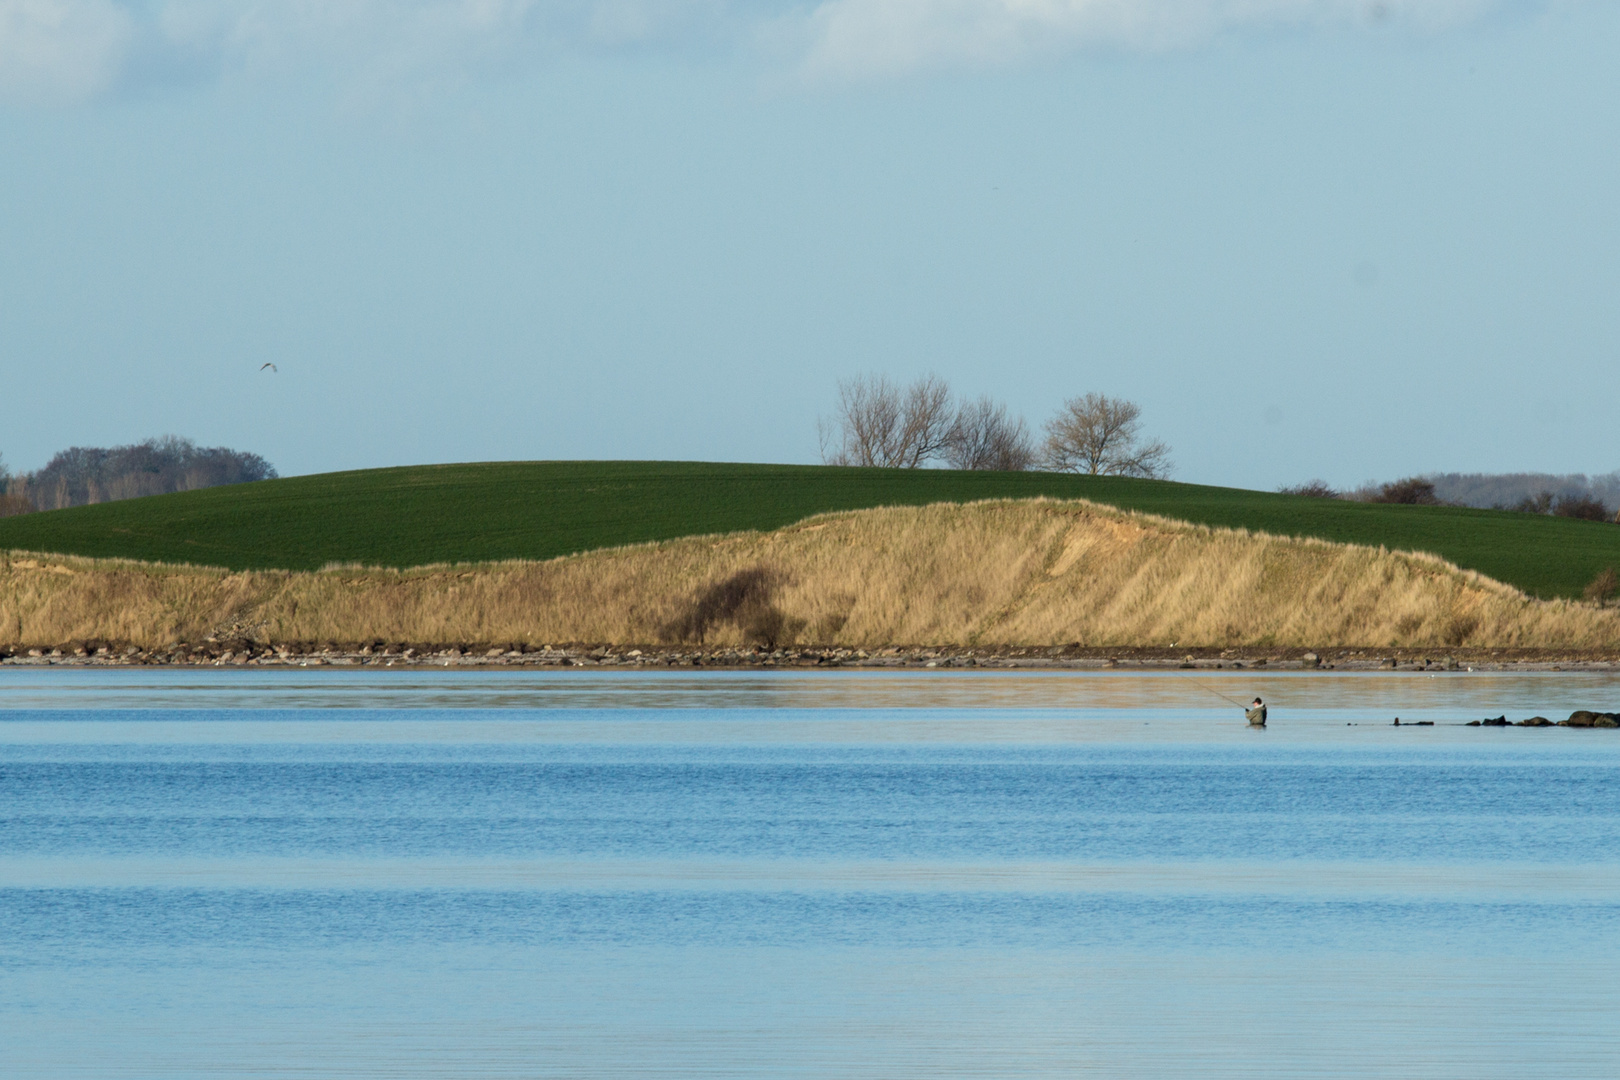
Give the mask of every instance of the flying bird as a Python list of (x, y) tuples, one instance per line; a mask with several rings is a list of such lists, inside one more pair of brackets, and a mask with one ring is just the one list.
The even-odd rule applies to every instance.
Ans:
[(278, 369), (274, 363), (267, 362), (259, 369), (261, 372), (267, 368), (273, 372), (278, 372)]

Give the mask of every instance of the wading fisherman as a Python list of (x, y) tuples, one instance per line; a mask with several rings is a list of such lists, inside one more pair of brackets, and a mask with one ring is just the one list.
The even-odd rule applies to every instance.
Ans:
[(1245, 709), (1245, 715), (1250, 727), (1265, 727), (1267, 719), (1267, 709), (1260, 698), (1256, 697), (1251, 706)]

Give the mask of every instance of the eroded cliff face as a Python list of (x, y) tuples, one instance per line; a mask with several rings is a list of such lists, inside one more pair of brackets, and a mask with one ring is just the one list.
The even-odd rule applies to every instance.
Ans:
[(1035, 500), (868, 510), (821, 516), (774, 532), (702, 537), (592, 552), (546, 562), (437, 566), (401, 571), (343, 567), (314, 572), (241, 572), (11, 553), (0, 565), (0, 642), (13, 649), (97, 640), (148, 648), (224, 635), (255, 643), (368, 641), (841, 646), (860, 649), (892, 645), (1158, 647), (1620, 648), (1620, 610), (1566, 601), (1541, 601), (1427, 555), (1199, 527), (1086, 503)]

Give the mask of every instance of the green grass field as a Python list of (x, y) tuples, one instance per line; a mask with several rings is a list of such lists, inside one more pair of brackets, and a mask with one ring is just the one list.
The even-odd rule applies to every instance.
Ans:
[(498, 463), (408, 467), (303, 476), (0, 519), (0, 548), (250, 568), (315, 569), (333, 561), (393, 566), (519, 558), (540, 559), (602, 547), (696, 534), (779, 527), (823, 511), (991, 498), (1080, 497), (1193, 522), (1431, 552), (1541, 596), (1576, 595), (1604, 566), (1620, 566), (1620, 526), (1489, 510), (1364, 504), (1168, 482), (1053, 474), (860, 469), (807, 466), (615, 461)]

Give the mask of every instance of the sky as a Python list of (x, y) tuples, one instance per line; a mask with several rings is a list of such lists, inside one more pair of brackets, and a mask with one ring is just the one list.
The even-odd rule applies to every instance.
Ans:
[(1096, 391), (1138, 402), (1147, 433), (1171, 444), (1176, 479), (1264, 489), (1320, 477), (1342, 486), (1430, 471), (1604, 473), (1620, 468), (1620, 5), (1607, 0), (708, 0), (0, 0), (0, 453), (13, 469), (33, 469), (67, 445), (113, 445), (171, 433), (265, 455), (284, 475), (425, 462), (589, 458), (812, 462), (841, 378), (939, 374), (964, 396), (995, 395), (1038, 429), (1066, 398)]

